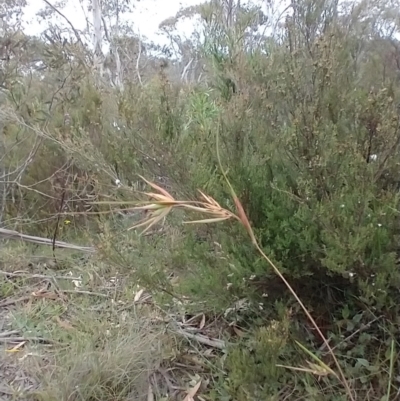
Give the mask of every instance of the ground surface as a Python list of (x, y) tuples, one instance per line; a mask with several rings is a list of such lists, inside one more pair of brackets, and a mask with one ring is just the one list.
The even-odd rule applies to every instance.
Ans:
[[(183, 399), (188, 392), (199, 384), (202, 370), (200, 358), (196, 354), (197, 343), (206, 348), (207, 357), (212, 358), (225, 344), (218, 338), (218, 330), (211, 325), (207, 334), (204, 317), (200, 314), (185, 322), (177, 315), (171, 320), (154, 302), (150, 294), (138, 285), (128, 271), (121, 272), (95, 257), (65, 251), (57, 252), (56, 260), (51, 255), (51, 249), (32, 250), (28, 245), (12, 243), (2, 248), (0, 254), (0, 400), (69, 401), (90, 400), (114, 401)], [(173, 367), (164, 361), (174, 361)], [(185, 346), (192, 351), (182, 352)]]
[(18, 307), (13, 301), (11, 297), (7, 297), (0, 302), (0, 400), (7, 400), (24, 399), (24, 394), (38, 388), (38, 382), (25, 368), (24, 360), (32, 354), (32, 348), (37, 348), (22, 340), (22, 336), (20, 330), (14, 328), (13, 315)]
[[(51, 365), (66, 347), (84, 348), (96, 341), (100, 341), (119, 324), (118, 319), (124, 315), (114, 308), (115, 300), (121, 309), (124, 303), (120, 298), (121, 286), (117, 279), (106, 275), (100, 276), (93, 263), (68, 253), (60, 254), (60, 260), (55, 262), (54, 258), (34, 255), (29, 255), (30, 247), (12, 247), (2, 251), (2, 265), (0, 280), (0, 400), (25, 400), (37, 390), (41, 391), (51, 383), (52, 375), (56, 380), (55, 367)], [(52, 400), (50, 393), (46, 399)]]

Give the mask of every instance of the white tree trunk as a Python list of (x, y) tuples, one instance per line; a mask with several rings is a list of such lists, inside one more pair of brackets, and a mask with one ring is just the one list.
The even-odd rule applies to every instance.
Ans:
[(94, 33), (93, 37), (94, 57), (94, 67), (100, 72), (101, 76), (103, 71), (102, 65), (103, 63), (102, 42), (102, 28), (101, 24), (102, 18), (102, 14), (100, 0), (93, 0), (92, 4), (93, 8), (93, 19)]
[(191, 58), (184, 68), (182, 73), (181, 78), (182, 82), (184, 79), (187, 84), (188, 81), (188, 73), (189, 69), (191, 66), (194, 60), (194, 58)]
[(115, 79), (115, 83), (117, 87), (121, 90), (123, 90), (123, 83), (122, 68), (121, 61), (119, 55), (119, 50), (117, 46), (115, 46), (114, 49), (114, 53), (116, 65)]

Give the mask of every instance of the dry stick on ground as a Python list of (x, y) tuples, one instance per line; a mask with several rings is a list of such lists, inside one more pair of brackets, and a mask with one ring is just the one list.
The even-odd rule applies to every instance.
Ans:
[(60, 344), (59, 342), (49, 339), (38, 337), (0, 337), (0, 343), (11, 343), (27, 341), (32, 342), (46, 343), (51, 344)]
[(74, 280), (79, 281), (83, 279), (78, 277), (64, 276), (56, 276), (37, 274), (31, 274), (27, 272), (8, 272), (0, 270), (0, 275), (2, 275), (10, 277), (23, 277), (33, 279), (37, 278), (38, 279), (43, 279), (48, 280), (59, 279)]
[(0, 338), (4, 337), (8, 337), (14, 335), (14, 334), (18, 334), (20, 332), (17, 330), (11, 330), (13, 331), (9, 331), (1, 333), (0, 334)]
[[(107, 298), (109, 296), (108, 295), (100, 293), (82, 290), (58, 290), (59, 292), (67, 294), (88, 295)], [(0, 303), (0, 308), (15, 304), (26, 301), (28, 301), (33, 297), (31, 296), (26, 296), (15, 299), (11, 299), (4, 301)], [(2, 333), (0, 333), (1, 337)]]
[(82, 246), (71, 244), (61, 241), (54, 241), (50, 239), (20, 233), (16, 231), (0, 228), (0, 238), (23, 240), (29, 242), (35, 243), (41, 245), (47, 245), (54, 246), (60, 248), (71, 249), (84, 252), (91, 252), (91, 253), (95, 252), (95, 248), (93, 247)]
[(200, 334), (195, 334), (191, 333), (177, 327), (174, 331), (179, 334), (189, 339), (195, 340), (202, 344), (215, 348), (220, 349), (222, 350), (226, 348), (225, 342), (223, 340), (217, 339), (212, 339)]
[[(9, 299), (0, 303), (0, 308), (15, 304), (18, 304), (16, 303), (27, 301), (31, 299), (31, 296), (26, 296), (15, 299)], [(0, 335), (1, 337), (1, 332)]]
[(95, 292), (88, 291), (84, 290), (60, 290), (60, 292), (65, 293), (78, 294), (89, 295), (93, 296), (104, 297), (108, 298), (108, 295), (106, 294)]

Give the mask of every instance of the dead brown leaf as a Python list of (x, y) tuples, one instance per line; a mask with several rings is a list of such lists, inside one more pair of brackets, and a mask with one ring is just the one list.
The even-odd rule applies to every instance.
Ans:
[(71, 323), (66, 320), (62, 320), (57, 316), (56, 315), (55, 319), (60, 327), (67, 330), (74, 330), (74, 328), (71, 324)]
[(33, 292), (32, 291), (32, 296), (36, 298), (43, 298), (55, 300), (59, 298), (57, 294), (53, 292), (48, 291), (45, 289), (40, 289), (40, 290)]
[(204, 328), (206, 319), (204, 314), (203, 313), (202, 317), (199, 327), (200, 330)]
[(187, 395), (186, 396), (183, 401), (194, 401), (194, 397), (197, 393), (201, 385), (202, 381), (200, 380), (194, 387), (189, 390)]

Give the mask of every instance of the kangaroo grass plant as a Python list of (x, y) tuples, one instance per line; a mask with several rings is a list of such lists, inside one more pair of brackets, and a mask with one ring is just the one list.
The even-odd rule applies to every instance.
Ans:
[[(172, 195), (164, 189), (141, 176), (139, 177), (157, 192), (141, 192), (149, 198), (149, 201), (139, 202), (134, 203), (138, 205), (128, 210), (145, 211), (145, 217), (134, 225), (129, 228), (129, 230), (144, 227), (143, 234), (156, 224), (163, 220), (173, 209), (182, 208), (189, 211), (197, 212), (210, 216), (205, 219), (183, 222), (187, 224), (220, 222), (225, 220), (232, 219), (239, 221), (245, 228), (254, 246), (258, 252), (268, 263), (283, 282), (301, 307), (309, 320), (321, 338), (333, 359), (337, 368), (338, 374), (333, 370), (314, 354), (298, 343), (299, 347), (311, 357), (318, 364), (308, 362), (308, 367), (297, 368), (282, 365), (278, 365), (281, 367), (308, 372), (320, 376), (332, 375), (340, 381), (346, 390), (351, 401), (354, 401), (354, 397), (340, 365), (329, 343), (323, 334), (312, 316), (293, 288), (270, 258), (264, 253), (259, 244), (242, 205), (227, 177), (225, 173), (223, 173), (225, 179), (228, 185), (236, 207), (236, 214), (222, 207), (216, 200), (199, 190), (201, 196), (201, 200), (195, 201), (183, 201), (174, 199)], [(120, 205), (126, 205), (131, 202), (96, 202), (98, 203)]]
[[(216, 134), (216, 150), (219, 167), (228, 186), (236, 208), (236, 213), (222, 207), (216, 200), (199, 190), (201, 196), (201, 200), (193, 201), (183, 201), (174, 199), (170, 193), (156, 184), (146, 180), (143, 176), (139, 175), (141, 179), (157, 192), (140, 192), (149, 198), (149, 201), (139, 202), (133, 202), (138, 205), (128, 209), (139, 211), (141, 210), (145, 212), (145, 217), (128, 229), (130, 230), (145, 227), (141, 234), (143, 234), (166, 217), (173, 209), (182, 208), (189, 211), (197, 212), (210, 216), (205, 219), (183, 222), (187, 224), (206, 223), (212, 223), (219, 222), (230, 219), (236, 220), (242, 224), (246, 230), (254, 246), (263, 259), (271, 266), (275, 273), (283, 282), (300, 306), (322, 340), (335, 363), (338, 373), (333, 370), (314, 354), (296, 341), (297, 345), (317, 363), (307, 361), (308, 367), (294, 367), (279, 365), (280, 367), (307, 372), (321, 377), (331, 375), (337, 378), (343, 385), (351, 401), (355, 401), (352, 391), (337, 358), (336, 357), (332, 348), (312, 316), (300, 298), (278, 268), (273, 262), (264, 252), (260, 246), (244, 209), (233, 187), (232, 186), (222, 165), (219, 149), (219, 136)], [(98, 203), (120, 205), (124, 204), (126, 205), (131, 202), (96, 202)]]

